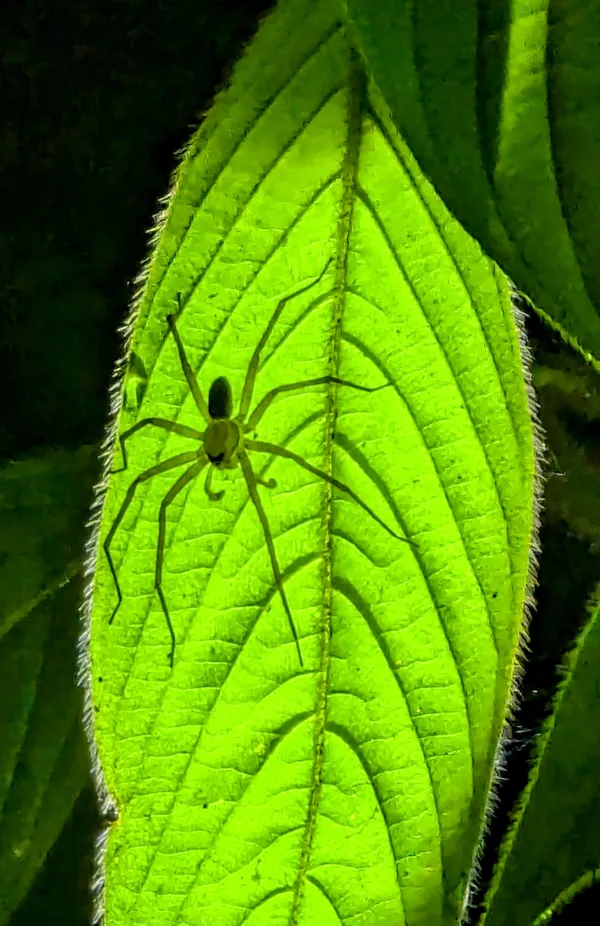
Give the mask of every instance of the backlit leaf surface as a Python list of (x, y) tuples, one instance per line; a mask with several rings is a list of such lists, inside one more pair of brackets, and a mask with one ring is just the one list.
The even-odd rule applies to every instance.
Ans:
[[(516, 648), (527, 576), (533, 505), (533, 445), (517, 335), (504, 279), (441, 205), (392, 127), (383, 101), (358, 64), (334, 4), (294, 1), (268, 19), (191, 144), (179, 169), (131, 324), (136, 366), (148, 376), (143, 388), (126, 390), (118, 431), (151, 414), (205, 428), (186, 385), (166, 319), (181, 295), (179, 330), (204, 395), (217, 375), (229, 377), (236, 409), (250, 356), (279, 300), (313, 281), (333, 258), (319, 285), (288, 302), (262, 357), (254, 402), (276, 385), (331, 374), (383, 390), (371, 395), (335, 385), (284, 394), (275, 401), (259, 426), (259, 437), (286, 447), (345, 482), (411, 545), (393, 539), (348, 497), (289, 461), (252, 454), (256, 471), (277, 481), (277, 489), (260, 488), (305, 659), (301, 668), (267, 555), (265, 539), (239, 468), (212, 481), (226, 495), (217, 504), (206, 499), (201, 475), (169, 507), (163, 584), (177, 638), (174, 670), (168, 665), (169, 635), (154, 585), (159, 507), (180, 469), (142, 484), (111, 546), (125, 600), (112, 625), (108, 622), (118, 599), (100, 544), (89, 604), (90, 692), (101, 795), (120, 812), (106, 839), (105, 924), (428, 924), (456, 922), (483, 811)], [(110, 479), (99, 532), (104, 539), (135, 475), (196, 443), (147, 427), (129, 442), (129, 469)]]

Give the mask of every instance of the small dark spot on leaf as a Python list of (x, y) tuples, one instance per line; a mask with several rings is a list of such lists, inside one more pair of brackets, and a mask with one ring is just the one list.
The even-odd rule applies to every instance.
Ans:
[(118, 812), (116, 807), (110, 807), (106, 813), (105, 819), (110, 823), (117, 822), (118, 818)]

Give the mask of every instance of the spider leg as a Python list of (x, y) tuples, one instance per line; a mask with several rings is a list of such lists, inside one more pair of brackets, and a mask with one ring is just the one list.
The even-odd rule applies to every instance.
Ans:
[(224, 489), (214, 493), (211, 489), (211, 485), (214, 467), (211, 465), (208, 470), (207, 473), (204, 486), (204, 490), (208, 497), (212, 501), (219, 501), (225, 494)]
[(263, 477), (256, 473), (254, 473), (255, 478), (257, 483), (267, 488), (271, 489), (276, 488), (277, 484), (276, 480), (272, 478), (265, 480)]
[(125, 498), (109, 531), (104, 541), (103, 546), (114, 583), (117, 591), (118, 601), (109, 620), (109, 624), (112, 623), (123, 600), (121, 591), (113, 561), (110, 552), (110, 545), (119, 526), (133, 498), (139, 484), (173, 468), (192, 462), (197, 456), (196, 451), (188, 451), (161, 462), (149, 468), (134, 479), (127, 491)]
[(128, 469), (128, 463), (125, 442), (135, 433), (139, 430), (144, 427), (153, 425), (183, 436), (198, 440), (203, 440), (204, 434), (196, 430), (169, 420), (155, 417), (149, 417), (141, 420), (118, 436), (123, 459), (123, 465), (120, 469), (112, 470), (110, 474), (116, 474)]
[(267, 442), (252, 440), (245, 440), (245, 446), (248, 450), (275, 455), (294, 461), (303, 468), (348, 494), (351, 498), (394, 538), (417, 547), (415, 542), (394, 532), (350, 487), (310, 464), (300, 456), (285, 448)]
[(169, 490), (161, 503), (159, 514), (159, 529), (155, 573), (155, 588), (158, 594), (166, 620), (171, 638), (171, 648), (169, 654), (169, 661), (172, 669), (176, 641), (174, 632), (162, 586), (162, 575), (164, 560), (164, 551), (166, 535), (166, 514), (168, 506), (190, 481), (194, 479), (206, 464), (208, 459), (203, 455), (181, 475)]
[(270, 320), (257, 345), (250, 361), (244, 384), (239, 408), (238, 419), (243, 420), (249, 409), (260, 358), (260, 354), (285, 306), (291, 299), (303, 293), (319, 283), (334, 258), (330, 258), (316, 279), (288, 296), (280, 300)]
[(250, 418), (245, 427), (246, 432), (253, 432), (273, 400), (278, 394), (303, 388), (313, 386), (334, 383), (351, 387), (366, 392), (375, 392), (392, 385), (391, 383), (386, 383), (381, 386), (373, 387), (367, 387), (333, 376), (328, 375), (322, 377), (279, 386), (270, 390), (259, 403), (251, 414)]
[(304, 666), (301, 652), (299, 640), (291, 612), (284, 589), (282, 578), (277, 560), (273, 541), (268, 521), (257, 489), (256, 478), (248, 457), (242, 450), (239, 454), (239, 460), (248, 489), (250, 497), (255, 507), (260, 520), (268, 550), (275, 580), (290, 626), (295, 642), (299, 659), (300, 665)]
[[(172, 313), (167, 316), (167, 321), (174, 338), (177, 348), (181, 365), (187, 382), (196, 404), (200, 413), (206, 422), (210, 425), (211, 419), (207, 404), (198, 385), (195, 375), (187, 358), (184, 347), (178, 332), (176, 325), (176, 318)], [(180, 301), (180, 294), (178, 298)]]

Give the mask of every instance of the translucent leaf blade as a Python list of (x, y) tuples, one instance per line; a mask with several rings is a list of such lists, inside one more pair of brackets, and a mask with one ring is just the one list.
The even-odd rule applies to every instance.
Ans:
[[(373, 395), (334, 386), (285, 394), (275, 401), (258, 429), (260, 438), (288, 448), (351, 486), (382, 520), (417, 546), (396, 541), (341, 492), (283, 459), (253, 456), (253, 465), (278, 488), (261, 490), (305, 660), (301, 671), (257, 518), (239, 470), (212, 483), (227, 492), (218, 504), (207, 500), (200, 478), (169, 507), (163, 583), (178, 641), (173, 674), (167, 664), (168, 634), (154, 584), (159, 507), (175, 476), (163, 473), (140, 488), (113, 547), (125, 602), (111, 626), (116, 590), (101, 552), (91, 608), (91, 658), (96, 740), (104, 774), (122, 817), (107, 839), (106, 923), (256, 921), (442, 923), (457, 915), (481, 819), (504, 708), (523, 604), (532, 521), (533, 446), (517, 336), (504, 281), (435, 197), (392, 127), (376, 88), (370, 85), (328, 4), (290, 3), (268, 20), (184, 158), (142, 291), (132, 345), (148, 378), (140, 405), (125, 406), (117, 421), (120, 432), (145, 416), (159, 416), (203, 428), (164, 319), (181, 298), (180, 333), (204, 394), (217, 376), (228, 376), (237, 403), (252, 352), (279, 300), (317, 277), (331, 255), (335, 261), (317, 287), (288, 302), (264, 353), (256, 383), (255, 402), (274, 386), (330, 374), (384, 390)], [(131, 440), (129, 470), (110, 481), (100, 533), (104, 539), (135, 475), (189, 447), (190, 442), (150, 427)]]

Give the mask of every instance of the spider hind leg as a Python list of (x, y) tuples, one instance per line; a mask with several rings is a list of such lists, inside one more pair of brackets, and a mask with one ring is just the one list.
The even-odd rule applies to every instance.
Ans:
[(240, 463), (250, 496), (260, 520), (270, 558), (276, 586), (284, 607), (296, 646), (300, 667), (304, 666), (298, 635), (285, 592), (282, 578), (277, 559), (270, 527), (257, 488), (257, 480), (247, 455), (243, 450), (239, 455)]

